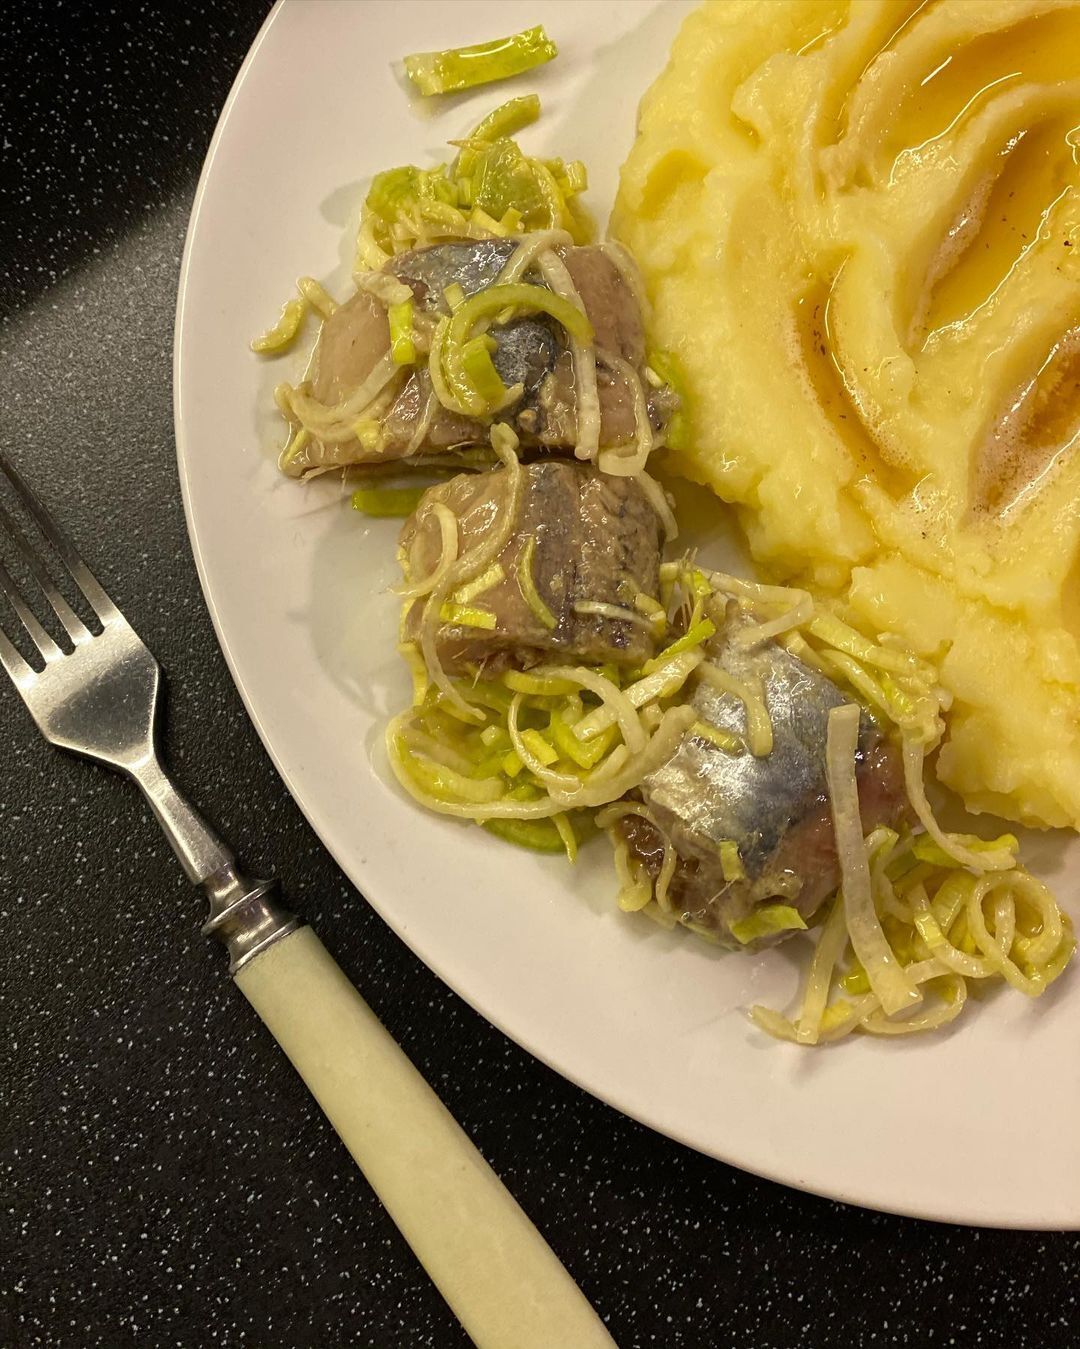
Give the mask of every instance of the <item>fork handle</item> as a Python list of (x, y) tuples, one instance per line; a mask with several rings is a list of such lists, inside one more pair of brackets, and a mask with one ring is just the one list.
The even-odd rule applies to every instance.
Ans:
[(236, 983), (290, 1059), (439, 1290), (479, 1349), (612, 1349), (614, 1343), (589, 1303), (521, 1208), (349, 981), (311, 929), (301, 926), (251, 954), (235, 972)]

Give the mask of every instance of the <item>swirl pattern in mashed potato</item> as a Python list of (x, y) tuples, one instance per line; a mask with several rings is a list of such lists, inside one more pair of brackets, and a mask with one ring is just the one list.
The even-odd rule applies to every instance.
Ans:
[(756, 558), (770, 572), (835, 596), (847, 616), (869, 632), (892, 631), (937, 663), (955, 702), (937, 773), (970, 805), (1035, 824), (1080, 825), (1080, 5), (1042, 0), (805, 0), (716, 0), (690, 16), (641, 111), (638, 140), (624, 169), (614, 228), (639, 258), (653, 303), (655, 340), (671, 353), (684, 385), (688, 433), (669, 465), (738, 505)]

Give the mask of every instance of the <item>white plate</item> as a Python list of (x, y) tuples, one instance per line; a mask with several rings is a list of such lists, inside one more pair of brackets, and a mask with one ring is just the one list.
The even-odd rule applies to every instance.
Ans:
[[(685, 6), (651, 0), (502, 0), (498, 3), (288, 2), (273, 12), (240, 73), (213, 140), (193, 210), (180, 285), (175, 358), (176, 426), (183, 491), (194, 553), (222, 647), (254, 723), (292, 794), (346, 873), (418, 955), (487, 1018), (566, 1077), (657, 1130), (753, 1172), (854, 1203), (945, 1220), (1019, 1226), (1080, 1226), (1080, 989), (1075, 971), (1036, 1005), (1017, 995), (991, 997), (946, 1034), (897, 1043), (862, 1038), (816, 1053), (778, 1045), (753, 1030), (740, 1010), (753, 1000), (784, 1004), (796, 986), (790, 947), (755, 958), (726, 955), (616, 910), (605, 844), (577, 869), (501, 845), (479, 830), (423, 815), (389, 783), (380, 743), (384, 718), (407, 699), (407, 680), (394, 653), (394, 524), (361, 520), (325, 478), (303, 489), (278, 477), (268, 389), (289, 370), (260, 365), (247, 348), (304, 272), (343, 284), (365, 180), (382, 166), (438, 162), (444, 145), (505, 96), (536, 88), (546, 110), (529, 143), (589, 164), (594, 209), (605, 213), (632, 137), (636, 102), (663, 62)], [(543, 22), (561, 46), (559, 59), (531, 76), (430, 109), (407, 98), (393, 66), (405, 52), (475, 41)], [(1031, 861), (1077, 907), (1079, 843), (1035, 838)]]

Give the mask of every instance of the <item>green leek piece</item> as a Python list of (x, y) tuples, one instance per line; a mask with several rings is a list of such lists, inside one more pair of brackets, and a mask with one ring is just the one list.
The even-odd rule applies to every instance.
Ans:
[(352, 496), (352, 508), (368, 516), (378, 518), (404, 517), (413, 514), (425, 489), (416, 488), (370, 487), (357, 489)]
[(517, 570), (518, 581), (521, 594), (533, 615), (546, 629), (553, 630), (557, 625), (557, 620), (538, 592), (533, 574), (533, 564), (536, 547), (536, 535), (529, 535), (520, 555)]
[(564, 850), (564, 841), (557, 826), (550, 819), (532, 820), (519, 820), (510, 818), (485, 821), (483, 827), (496, 836), (515, 845), (539, 852), (558, 853)]
[(540, 763), (546, 767), (556, 762), (558, 758), (558, 753), (539, 731), (534, 729), (525, 729), (521, 734), (521, 741)]
[(585, 770), (595, 767), (608, 751), (617, 735), (618, 729), (616, 725), (612, 725), (587, 742), (579, 739), (560, 713), (552, 713), (549, 732), (561, 755)]
[(531, 224), (551, 225), (551, 208), (540, 171), (543, 166), (525, 156), (514, 141), (504, 139), (477, 153), (471, 166), (470, 187), (470, 202), (497, 219), (509, 209), (516, 209)]
[(493, 630), (496, 626), (496, 616), (491, 611), (478, 607), (454, 603), (449, 601), (440, 606), (439, 616), (442, 622), (456, 625), (488, 630)]
[(691, 727), (692, 734), (708, 741), (724, 752), (737, 755), (745, 750), (745, 741), (738, 735), (701, 720), (697, 720)]
[(550, 61), (557, 55), (557, 47), (547, 36), (541, 25), (513, 35), (468, 47), (407, 55), (404, 61), (407, 75), (422, 95), (429, 96), (462, 90), (512, 77)]
[(286, 349), (297, 336), (307, 308), (304, 299), (293, 299), (285, 303), (278, 321), (274, 326), (250, 343), (251, 350), (260, 354), (276, 354)]
[(399, 303), (389, 305), (387, 310), (389, 325), (391, 352), (394, 363), (402, 365), (413, 364), (416, 360), (416, 349), (413, 325), (413, 301), (411, 298)]
[(694, 624), (682, 637), (675, 641), (642, 666), (643, 675), (648, 675), (660, 668), (673, 657), (701, 645), (717, 632), (715, 625), (709, 618)]
[(723, 877), (726, 882), (730, 883), (746, 878), (746, 873), (742, 862), (737, 843), (729, 838), (720, 842), (719, 847), (719, 852)]
[(504, 399), (508, 391), (493, 363), (492, 354), (496, 345), (493, 339), (485, 334), (470, 339), (463, 344), (458, 355), (459, 369), (470, 389), (489, 406), (496, 406)]
[(806, 924), (800, 913), (790, 905), (780, 904), (767, 904), (758, 907), (745, 918), (732, 923), (730, 929), (733, 936), (741, 943), (745, 945), (757, 939), (783, 931), (806, 929)]
[(539, 676), (531, 673), (512, 670), (507, 670), (501, 678), (507, 689), (529, 695), (551, 697), (563, 696), (573, 694), (578, 686), (569, 681), (547, 676)]
[(427, 174), (413, 166), (402, 166), (382, 171), (375, 175), (365, 201), (365, 208), (389, 223), (395, 220), (400, 207), (417, 200), (422, 194), (422, 183), (425, 178), (436, 176)]
[(565, 166), (565, 171), (558, 179), (560, 188), (566, 196), (576, 195), (586, 190), (588, 186), (588, 177), (586, 168), (582, 161), (576, 160)]
[[(912, 853), (920, 861), (952, 869), (958, 865), (954, 858), (945, 853), (928, 835), (921, 834), (912, 841)], [(960, 834), (955, 836), (957, 842), (975, 853), (1002, 850), (1007, 850), (1015, 854), (1020, 846), (1016, 837), (1008, 833), (992, 840), (985, 840), (976, 836)]]
[(469, 135), (468, 140), (489, 142), (512, 137), (529, 125), (537, 121), (541, 111), (539, 95), (530, 94), (506, 101), (484, 117)]

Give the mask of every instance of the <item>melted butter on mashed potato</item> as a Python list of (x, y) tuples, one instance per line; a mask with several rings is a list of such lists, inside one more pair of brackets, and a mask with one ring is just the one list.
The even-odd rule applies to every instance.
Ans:
[(1035, 824), (1080, 826), (1080, 4), (1026, 0), (855, 0), (716, 0), (687, 18), (666, 69), (643, 101), (636, 144), (624, 169), (614, 226), (641, 263), (654, 308), (654, 337), (675, 358), (687, 404), (687, 433), (668, 465), (738, 504), (755, 556), (767, 571), (833, 595), (848, 617), (869, 633), (893, 631), (935, 662), (955, 700), (937, 774), (971, 805)]

